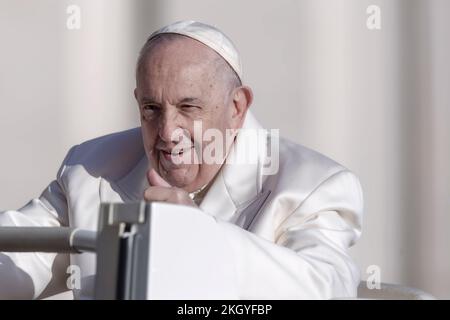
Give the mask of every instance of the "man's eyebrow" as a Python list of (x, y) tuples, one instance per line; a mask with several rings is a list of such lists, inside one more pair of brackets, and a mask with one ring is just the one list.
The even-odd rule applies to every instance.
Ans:
[[(178, 104), (187, 103), (197, 103), (201, 104), (203, 103), (201, 99), (194, 97), (188, 97), (181, 99), (178, 103)], [(142, 103), (153, 104), (157, 104), (159, 105), (160, 103), (152, 98), (148, 97), (143, 97), (142, 99)]]
[(187, 97), (182, 99), (181, 99), (179, 103), (198, 103), (202, 104), (202, 100), (198, 99), (200, 98), (191, 97)]
[(158, 102), (153, 99), (149, 97), (143, 97), (142, 100), (143, 103), (149, 103), (158, 104)]

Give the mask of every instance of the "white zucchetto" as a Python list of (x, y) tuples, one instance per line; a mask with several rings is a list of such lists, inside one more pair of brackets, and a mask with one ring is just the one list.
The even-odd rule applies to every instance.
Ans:
[(148, 39), (148, 41), (160, 34), (170, 33), (173, 34), (178, 34), (186, 36), (196, 40), (204, 44), (215, 51), (222, 57), (223, 57), (236, 73), (241, 81), (242, 83), (242, 66), (239, 54), (236, 48), (232, 42), (223, 32), (212, 26), (202, 23), (194, 21), (179, 21), (164, 27), (154, 32)]

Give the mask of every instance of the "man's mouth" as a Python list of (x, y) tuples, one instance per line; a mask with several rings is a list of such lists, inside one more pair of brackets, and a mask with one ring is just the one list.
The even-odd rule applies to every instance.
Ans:
[(160, 150), (162, 157), (166, 160), (171, 162), (175, 162), (172, 160), (176, 157), (182, 157), (184, 153), (189, 152), (193, 147), (192, 145), (191, 147), (185, 148), (175, 148), (171, 150)]

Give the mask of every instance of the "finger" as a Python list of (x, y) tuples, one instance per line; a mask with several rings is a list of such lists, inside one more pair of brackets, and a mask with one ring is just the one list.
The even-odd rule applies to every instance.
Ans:
[(195, 202), (193, 201), (185, 191), (177, 188), (157, 187), (149, 187), (144, 193), (144, 200), (148, 202), (155, 201), (192, 206), (196, 206)]
[(153, 186), (148, 188), (147, 188), (144, 193), (144, 200), (149, 201), (155, 201), (172, 202), (170, 201), (173, 197), (173, 192), (174, 192), (171, 188), (165, 187)]
[(172, 186), (166, 181), (152, 168), (147, 173), (147, 178), (150, 185), (151, 186), (156, 186), (169, 188)]

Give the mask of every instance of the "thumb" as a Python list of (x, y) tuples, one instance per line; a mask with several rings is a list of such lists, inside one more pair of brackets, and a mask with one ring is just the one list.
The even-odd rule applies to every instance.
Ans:
[(150, 185), (151, 186), (167, 187), (171, 187), (171, 185), (167, 182), (152, 168), (147, 173), (147, 178)]

